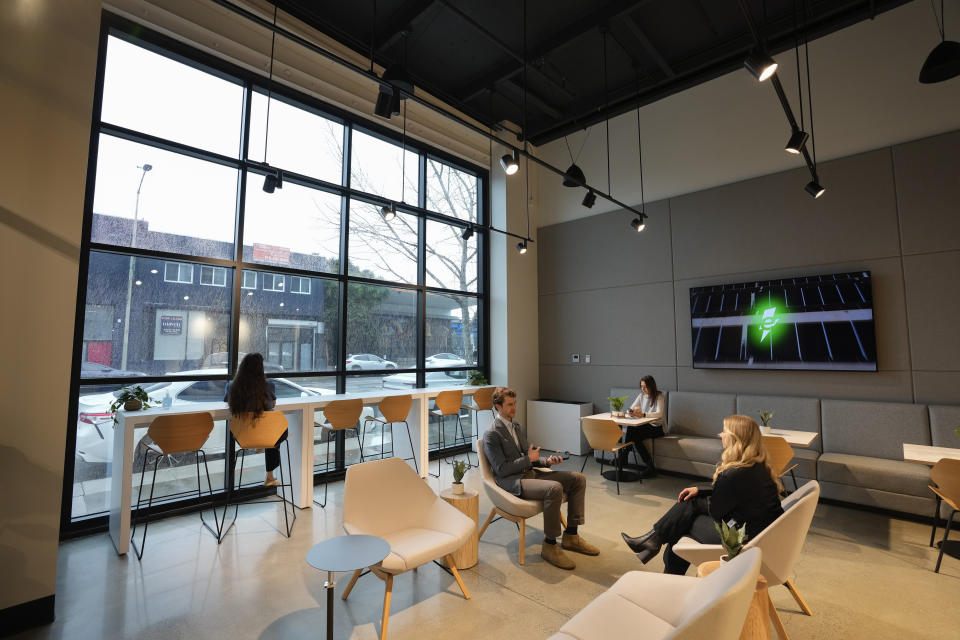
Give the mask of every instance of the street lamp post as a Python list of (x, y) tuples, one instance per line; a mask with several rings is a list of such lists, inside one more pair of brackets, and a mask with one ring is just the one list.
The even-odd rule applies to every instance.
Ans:
[[(122, 346), (122, 350), (121, 369), (127, 370), (130, 312), (132, 293), (132, 288), (134, 279), (136, 258), (131, 256), (129, 265), (124, 324), (124, 334)], [(146, 163), (137, 167), (142, 170), (141, 176), (136, 193), (135, 208), (133, 220), (133, 224), (131, 248), (135, 248), (138, 228), (138, 221), (139, 203), (142, 186), (146, 173), (153, 169), (151, 164)]]

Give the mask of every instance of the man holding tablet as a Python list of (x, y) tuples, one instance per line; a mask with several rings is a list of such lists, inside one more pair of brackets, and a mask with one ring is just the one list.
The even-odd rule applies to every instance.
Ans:
[[(525, 499), (542, 500), (545, 538), (541, 553), (543, 560), (560, 568), (572, 570), (576, 564), (564, 553), (563, 549), (594, 556), (599, 554), (599, 549), (588, 543), (578, 533), (578, 526), (585, 523), (584, 510), (586, 482), (585, 476), (578, 472), (552, 470), (550, 466), (563, 462), (560, 456), (541, 457), (539, 448), (527, 442), (523, 431), (514, 420), (516, 413), (516, 392), (506, 387), (498, 387), (493, 394), (493, 404), (498, 416), (483, 438), (483, 449), (498, 486), (511, 493)], [(568, 500), (566, 531), (562, 529), (561, 509), (564, 492)], [(562, 532), (561, 542), (556, 543)]]

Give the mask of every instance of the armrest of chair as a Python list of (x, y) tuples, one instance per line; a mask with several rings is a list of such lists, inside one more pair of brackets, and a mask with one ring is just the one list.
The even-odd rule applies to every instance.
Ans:
[(714, 545), (709, 545), (700, 543), (688, 537), (684, 537), (671, 547), (675, 554), (694, 565), (699, 565), (710, 561), (719, 560), (724, 551), (722, 546), (718, 544)]
[(641, 571), (632, 571), (625, 574), (611, 587), (610, 591), (657, 616), (671, 625), (675, 627), (687, 607), (687, 596), (698, 580), (694, 577), (652, 573)]

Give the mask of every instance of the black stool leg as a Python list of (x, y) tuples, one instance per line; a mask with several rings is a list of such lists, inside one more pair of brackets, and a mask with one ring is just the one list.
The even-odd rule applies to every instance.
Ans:
[(935, 494), (936, 499), (936, 503), (935, 510), (933, 516), (933, 525), (931, 533), (929, 546), (932, 548), (934, 544), (935, 533), (937, 529), (937, 521), (941, 504), (941, 497)]
[[(416, 456), (416, 452), (412, 443), (412, 436), (411, 436), (408, 422), (406, 420), (402, 422), (405, 425), (411, 450), (412, 459), (415, 464), (415, 469), (419, 475), (418, 463)], [(393, 429), (393, 425), (391, 425), (391, 429)]]
[[(328, 432), (328, 439), (325, 464), (324, 476), (324, 499), (322, 503), (314, 499), (313, 502), (322, 508), (325, 508), (327, 502), (328, 494), (329, 471), (330, 461), (330, 446), (331, 438), (335, 432)], [(289, 448), (288, 450), (288, 457), (289, 455)]]
[[(199, 464), (200, 457), (202, 454), (204, 468), (208, 483), (208, 487), (211, 499), (214, 505), (213, 510), (215, 521), (215, 525), (216, 529), (214, 530), (204, 518), (202, 508), (200, 514), (203, 525), (219, 540), (220, 534), (220, 524), (217, 515), (216, 505), (213, 499), (212, 483), (210, 478), (206, 455), (204, 451), (198, 449), (197, 453), (198, 473), (199, 474)], [(199, 475), (198, 474), (198, 488), (200, 484)]]
[(956, 514), (956, 510), (952, 510), (947, 522), (944, 537), (940, 544), (940, 549), (935, 569), (935, 573), (939, 573), (945, 546), (949, 537), (954, 515)]
[(593, 454), (592, 449), (591, 451), (584, 455), (584, 458), (581, 469), (582, 474), (585, 468), (585, 465), (589, 456)]
[[(292, 477), (289, 485), (285, 483), (283, 470), (283, 466), (281, 463), (279, 466), (280, 477), (281, 505), (284, 513), (285, 521), (286, 536), (289, 538), (292, 532), (292, 527), (296, 518), (296, 512), (292, 500), (293, 495), (292, 491), (293, 487), (292, 482)], [(293, 513), (292, 520), (288, 515), (286, 493), (285, 489), (289, 486), (290, 492), (290, 502)], [(291, 467), (291, 462), (289, 450), (289, 446), (286, 447), (287, 452), (288, 466), (287, 464), (288, 474)]]
[[(147, 506), (148, 516), (145, 517), (142, 540), (138, 549), (134, 537), (134, 531), (131, 532), (131, 542), (139, 561), (142, 557), (145, 546), (145, 540), (149, 523), (149, 511), (152, 506), (152, 501), (154, 494), (156, 473), (160, 462), (164, 455), (158, 455), (154, 463), (154, 468), (152, 476), (151, 488)], [(137, 511), (139, 513), (140, 506), (138, 500)], [(143, 461), (146, 465), (146, 453)]]

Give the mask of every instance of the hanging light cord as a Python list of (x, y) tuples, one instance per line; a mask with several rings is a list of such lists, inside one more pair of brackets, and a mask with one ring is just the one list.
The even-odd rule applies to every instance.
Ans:
[(931, 0), (931, 6), (937, 26), (937, 30), (941, 38), (941, 41), (945, 40), (945, 29), (944, 6), (943, 0), (941, 0), (940, 7), (940, 16), (937, 15), (935, 0)]
[(406, 130), (407, 112), (407, 105), (406, 100), (402, 100), (403, 112), (402, 146), (402, 173), (401, 177), (402, 187), (402, 193), (401, 202), (405, 203), (405, 162), (406, 158), (405, 141)]
[(800, 61), (800, 34), (798, 18), (799, 10), (797, 0), (794, 0), (794, 20), (795, 42), (795, 57), (797, 74), (798, 88), (798, 100), (800, 112), (800, 129), (805, 132), (804, 108), (803, 101)]
[(564, 136), (564, 141), (567, 147), (569, 156), (570, 156), (572, 165), (576, 163), (582, 153), (583, 150), (592, 130), (591, 128), (585, 128), (584, 130), (586, 133), (581, 143), (578, 153), (574, 156), (569, 145), (568, 136)]
[[(527, 0), (523, 0), (522, 7), (522, 14), (523, 67), (523, 135), (524, 151), (527, 151), (527, 61)], [(530, 200), (529, 187), (529, 156), (525, 154), (525, 183), (526, 217), (526, 238), (530, 239), (530, 221), (529, 204)]]
[(272, 79), (274, 60), (276, 33), (278, 7), (275, 4), (273, 20), (273, 28), (271, 39), (271, 48), (268, 81), (268, 100), (267, 104), (264, 148), (263, 161), (265, 165), (267, 162), (267, 151), (269, 136), (270, 110), (272, 95)]
[(810, 78), (809, 47), (808, 36), (808, 22), (807, 5), (806, 0), (803, 0), (804, 24), (804, 44), (806, 64), (807, 86), (808, 110), (810, 121), (810, 134), (812, 150), (814, 173), (818, 175), (815, 135), (813, 118), (812, 97), (812, 88)]
[[(604, 25), (602, 33), (602, 59), (604, 87), (604, 110), (607, 111), (609, 104), (607, 68), (607, 29)], [(609, 116), (605, 122), (607, 163), (608, 193), (612, 193), (611, 182), (610, 147), (609, 126)]]
[(644, 191), (643, 174), (642, 151), (642, 139), (640, 125), (640, 108), (638, 104), (637, 111), (638, 143), (639, 167), (640, 171), (639, 171), (641, 195), (641, 212), (645, 212), (645, 202)]
[(375, 37), (377, 17), (377, 4), (376, 0), (373, 0), (373, 18), (371, 26), (370, 56), (370, 72), (374, 74)]

